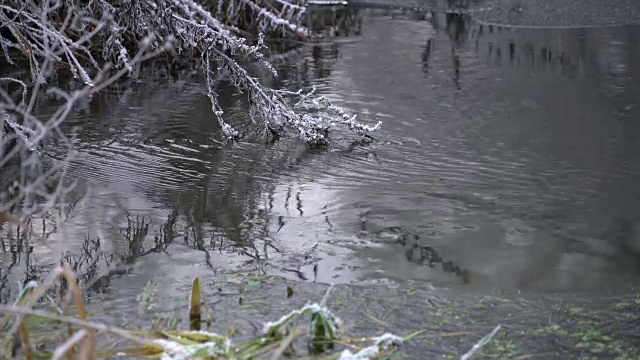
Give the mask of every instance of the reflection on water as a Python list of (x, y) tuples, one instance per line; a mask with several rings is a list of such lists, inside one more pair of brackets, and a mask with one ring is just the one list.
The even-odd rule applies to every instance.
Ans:
[(362, 11), (359, 17), (348, 20), (357, 32), (335, 31), (347, 36), (329, 44), (316, 44), (273, 59), (283, 77), (272, 84), (296, 88), (314, 86), (341, 105), (371, 121), (384, 120), (384, 128), (374, 141), (355, 142), (344, 134), (333, 134), (336, 143), (326, 150), (310, 150), (292, 138), (266, 144), (259, 131), (247, 124), (245, 97), (223, 89), (219, 100), (228, 107), (228, 118), (244, 135), (243, 141), (229, 146), (218, 143), (219, 131), (200, 83), (191, 79), (142, 85), (135, 91), (113, 94), (70, 121), (68, 126), (81, 126), (79, 154), (72, 171), (84, 199), (70, 202), (51, 240), (53, 251), (36, 246), (25, 254), (15, 234), (2, 234), (2, 302), (9, 297), (8, 283), (36, 277), (56, 260), (59, 251), (74, 264), (85, 281), (104, 292), (117, 277), (119, 293), (138, 293), (149, 278), (160, 275), (167, 284), (184, 281), (197, 263), (216, 274), (239, 271), (257, 271), (306, 281), (367, 283), (388, 279), (422, 279), (446, 286), (568, 290), (618, 288), (634, 281), (640, 272), (640, 166), (635, 160), (640, 154), (640, 111), (636, 103), (640, 93), (640, 46), (632, 40), (640, 35), (638, 27), (557, 30), (504, 28), (476, 23), (471, 15), (434, 13), (384, 16)]
[[(377, 169), (389, 184), (371, 188), (363, 181), (369, 197), (378, 197), (369, 201), (372, 227), (383, 228), (391, 223), (422, 234), (421, 242), (472, 273), (471, 282), (500, 287), (574, 289), (626, 283), (637, 274), (640, 245), (637, 222), (638, 168), (632, 160), (637, 154), (638, 110), (636, 106), (639, 64), (634, 61), (640, 49), (632, 40), (640, 29), (632, 27), (600, 29), (553, 30), (511, 29), (475, 24), (471, 16), (460, 14), (429, 14), (426, 22), (379, 19), (368, 35), (376, 41), (355, 45), (353, 51), (342, 50), (344, 60), (335, 69), (350, 77), (348, 92), (371, 98), (366, 110), (390, 113), (396, 120), (385, 122), (385, 129), (396, 136), (413, 137), (420, 145), (407, 142), (380, 156), (382, 163)], [(380, 265), (385, 276), (435, 278), (419, 268), (399, 268), (397, 257), (378, 251), (375, 256), (389, 258)], [(375, 57), (366, 52), (375, 43), (381, 52), (398, 56)], [(386, 75), (371, 78), (370, 72)], [(373, 100), (378, 95), (386, 101)]]

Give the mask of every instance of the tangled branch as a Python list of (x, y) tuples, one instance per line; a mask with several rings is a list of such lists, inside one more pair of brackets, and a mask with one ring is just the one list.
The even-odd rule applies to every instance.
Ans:
[[(141, 0), (137, 1), (115, 0), (50, 0), (42, 3), (32, 0), (8, 0), (0, 6), (0, 19), (8, 30), (0, 34), (0, 43), (8, 63), (14, 64), (10, 49), (16, 50), (29, 59), (32, 81), (40, 75), (44, 81), (52, 76), (53, 72), (41, 68), (42, 59), (49, 58), (56, 66), (68, 69), (74, 78), (81, 79), (86, 85), (93, 86), (95, 81), (91, 76), (101, 69), (101, 64), (112, 64), (115, 69), (126, 68), (129, 72), (133, 71), (130, 53), (136, 53), (146, 38), (152, 51), (170, 42), (178, 60), (199, 55), (201, 66), (206, 71), (208, 92), (214, 114), (226, 136), (234, 139), (238, 134), (223, 118), (224, 112), (217, 100), (214, 75), (226, 74), (239, 91), (246, 92), (252, 106), (251, 119), (255, 122), (259, 118), (267, 131), (280, 134), (288, 127), (296, 130), (304, 140), (312, 144), (326, 143), (326, 129), (335, 123), (330, 118), (314, 119), (298, 113), (284, 95), (290, 94), (265, 87), (237, 63), (238, 57), (248, 57), (258, 61), (276, 76), (276, 71), (264, 58), (264, 33), (273, 36), (307, 38), (313, 35), (303, 24), (307, 9), (291, 0), (220, 0), (211, 2), (190, 0)], [(249, 45), (247, 36), (253, 34), (258, 38), (254, 45)], [(325, 106), (326, 100), (308, 102), (308, 105)], [(351, 129), (370, 130), (367, 126), (352, 126)]]
[[(124, 76), (135, 76), (141, 62), (158, 54), (167, 54), (176, 65), (197, 59), (205, 75), (208, 95), (214, 116), (226, 138), (235, 139), (240, 135), (224, 118), (224, 110), (218, 101), (217, 80), (224, 75), (238, 91), (247, 96), (250, 108), (247, 120), (278, 137), (290, 131), (311, 145), (326, 145), (330, 127), (342, 125), (360, 134), (376, 130), (381, 125), (370, 126), (356, 122), (356, 117), (315, 94), (315, 90), (305, 92), (268, 88), (239, 63), (239, 59), (253, 59), (277, 77), (277, 72), (265, 59), (265, 36), (306, 39), (314, 36), (304, 25), (307, 8), (294, 0), (6, 0), (0, 3), (0, 46), (6, 64), (27, 67), (28, 77), (0, 77), (0, 119), (3, 125), (0, 134), (0, 169), (6, 169), (13, 160), (19, 159), (20, 178), (0, 188), (0, 203), (4, 209), (20, 203), (36, 203), (35, 198), (45, 198), (48, 205), (66, 191), (63, 182), (65, 167), (73, 153), (73, 142), (59, 128), (74, 106)], [(53, 139), (66, 147), (64, 158), (46, 166), (40, 161), (39, 150), (44, 142)], [(38, 100), (44, 94), (56, 96), (63, 103), (49, 119), (41, 119), (34, 115)], [(84, 85), (67, 93), (51, 85), (59, 73), (66, 73)]]

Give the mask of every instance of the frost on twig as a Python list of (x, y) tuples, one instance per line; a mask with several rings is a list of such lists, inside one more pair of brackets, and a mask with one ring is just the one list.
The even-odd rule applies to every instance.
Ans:
[[(326, 99), (314, 98), (313, 92), (305, 94), (276, 90), (264, 86), (238, 63), (239, 58), (249, 58), (258, 62), (277, 77), (277, 72), (265, 59), (263, 51), (266, 47), (264, 36), (306, 39), (314, 35), (304, 25), (307, 9), (295, 0), (219, 0), (209, 7), (210, 2), (194, 0), (94, 0), (84, 1), (76, 0), (35, 2), (27, 0), (6, 0), (0, 6), (0, 18), (5, 30), (0, 33), (0, 44), (9, 63), (14, 63), (11, 54), (20, 53), (29, 60), (29, 68), (33, 82), (39, 79), (43, 83), (52, 77), (56, 70), (63, 69), (88, 86), (95, 86), (95, 74), (109, 64), (115, 70), (124, 69), (129, 73), (134, 74), (131, 56), (144, 46), (154, 51), (168, 49), (169, 43), (174, 56), (171, 61), (178, 66), (196, 57), (205, 73), (207, 90), (214, 115), (226, 137), (235, 139), (239, 134), (224, 118), (224, 111), (218, 102), (215, 79), (226, 76), (236, 88), (247, 95), (251, 107), (248, 119), (265, 129), (266, 133), (280, 135), (287, 130), (291, 130), (309, 144), (326, 144), (329, 127), (341, 124), (358, 132), (370, 132), (380, 127), (360, 124), (343, 110), (330, 104)], [(291, 105), (300, 99), (307, 108), (330, 110), (321, 117), (308, 115), (307, 109)], [(50, 60), (47, 67), (42, 65), (45, 58)]]
[[(28, 74), (0, 77), (0, 214), (19, 214), (22, 220), (31, 218), (35, 214), (53, 208), (73, 189), (74, 184), (66, 175), (71, 159), (74, 155), (74, 139), (72, 134), (61, 131), (61, 126), (77, 104), (87, 99), (92, 94), (110, 85), (123, 75), (126, 70), (109, 71), (109, 65), (101, 68), (89, 49), (94, 46), (94, 38), (105, 27), (106, 21), (92, 18), (65, 2), (57, 1), (36, 2), (8, 0), (0, 3), (0, 16), (3, 25), (0, 29), (0, 44), (6, 51), (7, 62), (16, 66), (26, 58)], [(66, 92), (54, 85), (52, 80), (59, 69), (64, 66), (73, 76), (82, 81), (83, 85)], [(127, 60), (132, 65), (157, 55), (163, 48), (156, 51), (149, 49), (149, 40), (143, 39), (135, 55)], [(51, 99), (57, 107), (45, 116), (38, 115), (36, 110), (39, 103), (45, 97)], [(76, 20), (90, 25), (79, 31), (74, 30)]]
[[(74, 153), (74, 137), (60, 128), (76, 105), (125, 76), (136, 77), (141, 62), (165, 53), (171, 66), (188, 64), (196, 58), (205, 75), (207, 93), (213, 114), (225, 136), (233, 140), (240, 135), (225, 119), (224, 110), (218, 100), (217, 79), (226, 78), (247, 98), (250, 104), (246, 118), (266, 133), (279, 136), (287, 132), (295, 135), (312, 145), (325, 145), (331, 127), (343, 125), (359, 133), (374, 131), (379, 125), (369, 126), (358, 123), (352, 115), (315, 94), (315, 89), (308, 92), (271, 89), (264, 85), (238, 62), (248, 59), (258, 63), (275, 77), (278, 73), (265, 59), (266, 37), (292, 37), (304, 39), (314, 35), (304, 26), (306, 8), (294, 0), (220, 0), (210, 6), (211, 2), (200, 0), (62, 0), (34, 1), (30, 0), (5, 0), (0, 3), (0, 47), (3, 53), (3, 72), (0, 76), (0, 202), (0, 212), (16, 213), (25, 218), (55, 206), (75, 185), (66, 179), (66, 172)], [(55, 101), (58, 109), (44, 117), (36, 115), (36, 109), (44, 96)], [(55, 86), (67, 75), (74, 79), (76, 84), (65, 91)], [(56, 156), (42, 154), (53, 149)]]
[(344, 350), (340, 355), (339, 360), (368, 360), (376, 358), (382, 350), (386, 350), (392, 346), (399, 346), (404, 342), (402, 338), (398, 336), (394, 335), (390, 333), (386, 333), (381, 336), (373, 338), (374, 344), (361, 350), (354, 354), (348, 349)]

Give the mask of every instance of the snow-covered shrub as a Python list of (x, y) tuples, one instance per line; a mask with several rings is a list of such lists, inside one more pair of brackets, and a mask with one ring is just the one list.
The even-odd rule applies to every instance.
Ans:
[[(0, 43), (8, 62), (12, 62), (9, 50), (14, 49), (28, 57), (33, 81), (40, 75), (47, 80), (52, 74), (39, 67), (43, 57), (49, 57), (54, 64), (66, 67), (72, 75), (90, 86), (94, 86), (96, 73), (108, 64), (117, 69), (133, 70), (131, 58), (143, 46), (153, 52), (170, 44), (176, 61), (188, 61), (197, 55), (207, 80), (208, 94), (214, 115), (227, 138), (235, 138), (239, 133), (224, 120), (224, 112), (217, 100), (216, 79), (223, 74), (229, 77), (238, 90), (246, 94), (252, 107), (250, 119), (272, 133), (279, 135), (288, 129), (292, 129), (310, 144), (326, 144), (327, 129), (336, 124), (346, 123), (351, 129), (363, 132), (374, 130), (378, 125), (371, 127), (358, 124), (353, 117), (313, 95), (272, 89), (264, 86), (238, 63), (238, 58), (253, 58), (277, 76), (276, 70), (264, 59), (264, 35), (307, 39), (313, 35), (303, 24), (306, 8), (294, 0), (62, 0), (37, 1), (33, 0), (6, 0), (0, 7), (0, 18), (6, 30), (0, 36)], [(292, 104), (297, 101), (299, 106), (321, 107), (333, 110), (333, 116), (325, 114), (324, 118), (312, 117)], [(256, 36), (252, 44), (248, 38), (252, 34)]]
[[(238, 138), (238, 132), (224, 120), (224, 110), (218, 102), (217, 79), (224, 76), (241, 92), (246, 95), (251, 106), (247, 120), (264, 129), (265, 133), (279, 136), (286, 132), (293, 133), (312, 145), (326, 144), (330, 126), (342, 125), (360, 134), (375, 130), (381, 125), (369, 126), (356, 122), (355, 117), (314, 93), (313, 89), (304, 91), (278, 90), (265, 86), (238, 63), (239, 59), (253, 59), (277, 77), (277, 71), (264, 59), (265, 37), (292, 37), (305, 40), (315, 36), (303, 25), (307, 10), (299, 0), (5, 0), (0, 3), (0, 46), (3, 65), (0, 74), (0, 146), (0, 170), (12, 180), (0, 188), (0, 213), (19, 204), (24, 207), (20, 213), (27, 215), (37, 210), (27, 204), (45, 203), (45, 209), (69, 189), (63, 181), (69, 157), (73, 155), (73, 141), (58, 128), (75, 106), (123, 77), (135, 77), (141, 63), (162, 54), (175, 63), (192, 63), (196, 58), (206, 77), (207, 90), (214, 116), (227, 139)], [(39, 155), (40, 144), (52, 138), (67, 149), (62, 156), (44, 166)], [(47, 118), (37, 117), (34, 112), (43, 93), (60, 99), (59, 109)], [(63, 91), (55, 86), (59, 73), (68, 74), (84, 85)], [(26, 76), (1, 76), (16, 69), (26, 70)], [(8, 166), (17, 162), (19, 170)]]

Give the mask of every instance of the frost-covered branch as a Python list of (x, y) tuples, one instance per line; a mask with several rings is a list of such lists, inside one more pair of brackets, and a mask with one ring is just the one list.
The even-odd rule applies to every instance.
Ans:
[[(239, 91), (246, 93), (251, 106), (250, 117), (256, 124), (261, 123), (268, 132), (279, 136), (289, 128), (310, 144), (325, 144), (329, 127), (341, 123), (358, 132), (368, 132), (377, 128), (358, 123), (343, 110), (330, 104), (327, 99), (315, 98), (308, 94), (301, 98), (306, 107), (293, 107), (295, 93), (270, 89), (264, 86), (237, 62), (241, 58), (248, 58), (259, 62), (277, 76), (273, 67), (264, 58), (264, 36), (308, 38), (314, 36), (305, 26), (306, 8), (294, 0), (220, 0), (211, 2), (192, 0), (50, 0), (42, 2), (31, 0), (7, 0), (0, 5), (0, 19), (4, 25), (0, 34), (0, 45), (8, 62), (14, 64), (15, 54), (21, 54), (28, 59), (32, 80), (48, 81), (58, 70), (65, 70), (88, 86), (95, 86), (94, 76), (108, 64), (114, 69), (125, 69), (131, 74), (133, 70), (131, 56), (137, 52), (147, 38), (150, 50), (158, 50), (169, 41), (173, 44), (173, 64), (185, 63), (194, 58), (199, 58), (207, 80), (207, 92), (214, 114), (224, 134), (230, 138), (238, 137), (238, 132), (224, 120), (224, 112), (217, 100), (216, 82), (222, 74), (229, 78)], [(322, 118), (309, 116), (304, 110), (310, 107), (329, 110)], [(44, 58), (53, 63), (46, 69), (40, 67)]]
[[(0, 16), (6, 20), (3, 30), (9, 29), (10, 37), (3, 33), (0, 39), (4, 49), (15, 48), (26, 57), (29, 65), (29, 75), (22, 77), (0, 77), (0, 177), (0, 214), (16, 213), (24, 220), (43, 210), (51, 209), (74, 187), (74, 183), (68, 179), (66, 175), (71, 159), (74, 155), (73, 146), (74, 142), (73, 135), (61, 131), (61, 126), (78, 103), (85, 101), (90, 95), (114, 82), (127, 71), (112, 72), (107, 63), (101, 70), (88, 49), (92, 44), (92, 36), (97, 36), (98, 31), (91, 31), (73, 41), (66, 31), (74, 15), (64, 15), (62, 22), (54, 21), (63, 7), (61, 2), (49, 2), (37, 7), (32, 3), (23, 3), (21, 7), (8, 9), (7, 2), (0, 5)], [(61, 63), (65, 64), (72, 75), (81, 80), (85, 84), (71, 91), (64, 91), (50, 83)], [(129, 64), (136, 64), (159, 54), (165, 47), (149, 52), (149, 40), (143, 40), (138, 49), (138, 53), (129, 60)], [(44, 97), (56, 102), (57, 108), (48, 116), (37, 115), (36, 108)], [(20, 60), (13, 61), (12, 57), (18, 58), (15, 53), (5, 53), (9, 64), (17, 64)], [(88, 21), (96, 25), (93, 30), (102, 28), (99, 22)], [(51, 152), (51, 144), (55, 144), (55, 154)], [(7, 13), (14, 15), (8, 18)]]

